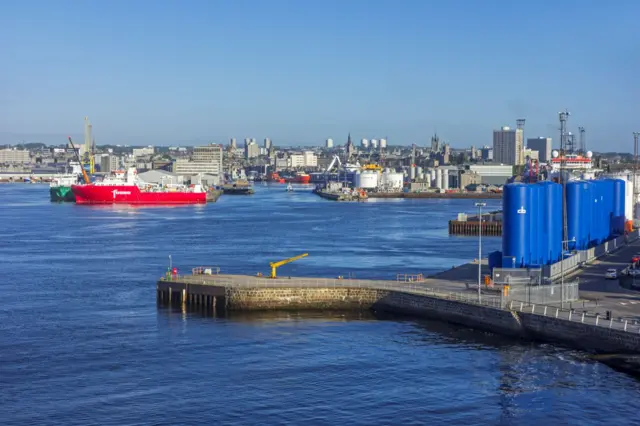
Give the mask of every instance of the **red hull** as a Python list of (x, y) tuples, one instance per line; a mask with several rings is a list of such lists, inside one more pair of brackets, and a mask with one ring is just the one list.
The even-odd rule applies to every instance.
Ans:
[(307, 184), (311, 183), (310, 182), (310, 175), (303, 175), (301, 176), (295, 176), (295, 178), (293, 180), (294, 183)]
[(135, 204), (139, 205), (144, 204), (206, 204), (206, 193), (202, 192), (198, 193), (194, 192), (147, 192), (141, 191), (137, 186), (133, 185), (72, 185), (71, 189), (76, 199), (76, 204)]

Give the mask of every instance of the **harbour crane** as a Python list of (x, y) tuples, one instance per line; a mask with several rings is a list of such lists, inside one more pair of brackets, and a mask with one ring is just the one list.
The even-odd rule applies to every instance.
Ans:
[(271, 271), (271, 275), (270, 278), (276, 278), (276, 269), (281, 266), (308, 256), (308, 253), (304, 253), (297, 256), (292, 257), (287, 259), (276, 262), (270, 262)]
[[(67, 137), (71, 145), (73, 151), (76, 158), (76, 161), (82, 166), (82, 161), (81, 161), (77, 150), (76, 150), (72, 140), (71, 137)], [(86, 172), (85, 168), (81, 167), (83, 178), (86, 184), (90, 184), (91, 182)]]

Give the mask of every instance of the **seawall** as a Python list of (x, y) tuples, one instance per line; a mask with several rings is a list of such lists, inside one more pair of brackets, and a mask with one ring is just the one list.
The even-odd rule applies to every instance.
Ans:
[(561, 311), (558, 318), (558, 310), (538, 306), (538, 310), (531, 306), (517, 307), (511, 303), (512, 309), (501, 307), (500, 298), (485, 297), (479, 305), (472, 294), (431, 292), (426, 288), (374, 288), (347, 286), (280, 286), (266, 287), (222, 285), (204, 282), (199, 283), (159, 280), (157, 289), (159, 302), (163, 304), (179, 304), (202, 308), (214, 312), (218, 310), (242, 311), (279, 310), (371, 310), (444, 321), (511, 337), (550, 342), (596, 353), (640, 354), (640, 327), (611, 321), (600, 321), (599, 326), (593, 319), (578, 315), (563, 317), (569, 311)]

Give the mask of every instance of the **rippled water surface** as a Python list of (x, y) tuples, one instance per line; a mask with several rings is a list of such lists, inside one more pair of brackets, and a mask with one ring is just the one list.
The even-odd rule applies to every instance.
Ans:
[[(635, 424), (640, 386), (635, 379), (583, 358), (582, 354), (551, 346), (519, 343), (475, 331), (434, 322), (375, 317), (369, 314), (313, 313), (236, 314), (222, 319), (156, 308), (155, 281), (167, 267), (169, 253), (177, 267), (185, 271), (194, 266), (220, 266), (224, 272), (245, 273), (268, 272), (268, 262), (308, 251), (309, 257), (281, 268), (281, 274), (392, 278), (397, 273), (432, 273), (473, 259), (478, 251), (475, 239), (448, 237), (447, 221), (461, 211), (473, 212), (473, 200), (388, 200), (354, 204), (318, 200), (309, 190), (286, 193), (283, 186), (258, 188), (254, 197), (228, 196), (211, 205), (163, 208), (93, 207), (48, 203), (48, 187), (37, 185), (0, 185), (0, 256), (3, 273), (0, 288), (0, 404), (3, 425), (310, 424), (480, 424)], [(484, 251), (499, 249), (500, 239), (486, 239)], [(499, 201), (489, 201), (489, 207), (499, 207)]]

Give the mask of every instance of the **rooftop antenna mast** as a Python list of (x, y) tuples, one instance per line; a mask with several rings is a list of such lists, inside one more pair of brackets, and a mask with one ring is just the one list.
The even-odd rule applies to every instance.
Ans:
[(585, 155), (586, 153), (586, 143), (585, 128), (581, 126), (582, 127), (578, 127), (579, 133), (579, 148), (580, 154)]

